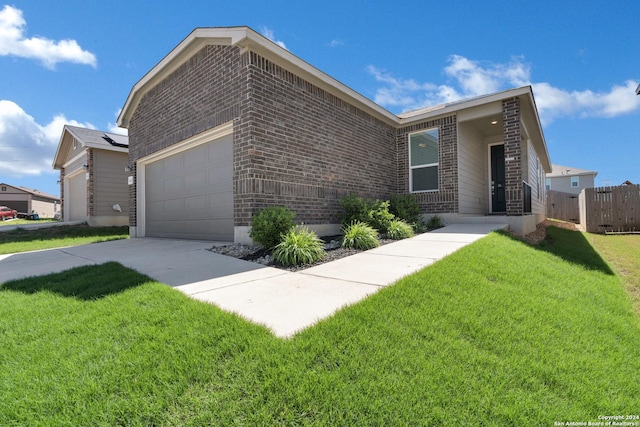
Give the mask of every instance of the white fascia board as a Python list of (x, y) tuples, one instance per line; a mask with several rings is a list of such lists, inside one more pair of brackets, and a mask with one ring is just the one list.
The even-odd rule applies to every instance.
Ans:
[(437, 106), (429, 107), (411, 112), (404, 113), (399, 115), (399, 120), (401, 125), (407, 125), (415, 122), (447, 115), (463, 110), (488, 104), (508, 98), (522, 96), (528, 94), (531, 90), (529, 86), (513, 89), (467, 100), (463, 100)]
[[(61, 150), (63, 143), (64, 137), (66, 132), (69, 132), (69, 128), (65, 125), (64, 124), (63, 129), (53, 160), (52, 166), (54, 170), (59, 170), (60, 168), (60, 163), (58, 160), (59, 155), (60, 157)], [(64, 165), (61, 166), (64, 167)]]

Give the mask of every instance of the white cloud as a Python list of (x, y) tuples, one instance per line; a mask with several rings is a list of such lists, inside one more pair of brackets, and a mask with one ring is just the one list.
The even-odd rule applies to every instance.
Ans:
[(329, 42), (328, 46), (333, 48), (337, 47), (342, 46), (345, 44), (342, 40), (334, 39)]
[[(109, 122), (108, 125), (108, 130), (109, 132), (123, 135), (128, 135), (128, 129), (124, 128), (118, 127), (116, 123)], [(122, 109), (120, 108), (119, 110), (115, 112), (115, 118), (117, 123), (117, 118), (120, 114)]]
[(98, 64), (96, 57), (93, 53), (82, 49), (76, 41), (71, 39), (56, 41), (41, 37), (25, 38), (26, 22), (22, 15), (22, 10), (6, 5), (0, 12), (0, 55), (4, 56), (8, 55), (39, 60), (46, 67), (53, 70), (58, 62), (70, 62), (94, 66)]
[(91, 128), (96, 128), (89, 123), (80, 123), (74, 120), (68, 120), (62, 115), (56, 115), (47, 125), (40, 125), (16, 103), (6, 100), (0, 100), (0, 169), (4, 174), (17, 177), (38, 175), (49, 172), (53, 173), (52, 164), (53, 158), (62, 132), (62, 128), (66, 124)]
[(284, 42), (276, 39), (274, 31), (264, 26), (261, 27), (261, 32), (263, 36), (275, 43), (279, 46), (287, 50), (288, 50)]
[(377, 103), (387, 107), (398, 107), (405, 111), (455, 101), (461, 99), (488, 94), (520, 86), (531, 85), (533, 90), (540, 116), (545, 125), (562, 116), (595, 117), (613, 117), (640, 109), (640, 97), (635, 95), (636, 82), (630, 80), (621, 85), (615, 85), (607, 92), (594, 92), (590, 90), (576, 91), (568, 91), (554, 86), (547, 82), (532, 82), (530, 66), (520, 57), (515, 57), (506, 63), (483, 63), (457, 55), (452, 55), (443, 70), (450, 84), (439, 85), (419, 82), (412, 79), (398, 78), (389, 73), (370, 65), (367, 70), (382, 86), (377, 89), (374, 98)]

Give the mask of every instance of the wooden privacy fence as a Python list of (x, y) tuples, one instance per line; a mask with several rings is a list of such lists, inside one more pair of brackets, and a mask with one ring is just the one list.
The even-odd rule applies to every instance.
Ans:
[(547, 210), (546, 215), (547, 217), (575, 223), (580, 223), (579, 197), (578, 194), (574, 194), (551, 190), (547, 190)]
[(616, 232), (640, 232), (640, 185), (628, 185), (630, 186), (588, 188), (583, 190), (579, 196), (580, 216), (580, 222), (587, 232), (599, 233)]

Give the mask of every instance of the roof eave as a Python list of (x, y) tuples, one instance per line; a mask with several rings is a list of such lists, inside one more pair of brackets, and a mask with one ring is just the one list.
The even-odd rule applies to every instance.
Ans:
[(118, 127), (128, 128), (131, 117), (146, 90), (173, 72), (189, 58), (203, 47), (210, 44), (237, 46), (255, 51), (276, 63), (284, 63), (287, 68), (295, 68), (291, 71), (297, 72), (317, 83), (324, 89), (347, 99), (389, 124), (397, 124), (397, 116), (345, 85), (336, 80), (248, 27), (227, 27), (225, 28), (198, 28), (193, 31), (141, 79), (133, 86), (117, 120)]

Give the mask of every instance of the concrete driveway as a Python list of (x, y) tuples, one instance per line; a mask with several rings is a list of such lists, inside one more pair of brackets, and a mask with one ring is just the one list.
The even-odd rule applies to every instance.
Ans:
[(146, 238), (130, 239), (18, 254), (0, 255), (0, 283), (15, 279), (52, 273), (80, 266), (115, 261), (173, 287), (196, 299), (212, 303), (224, 310), (236, 313), (248, 320), (267, 326), (279, 337), (287, 337), (331, 315), (341, 308), (359, 301), (402, 278), (429, 265), (497, 229), (506, 228), (506, 225), (486, 224), (455, 224), (438, 230), (294, 273), (209, 252), (215, 242)]

